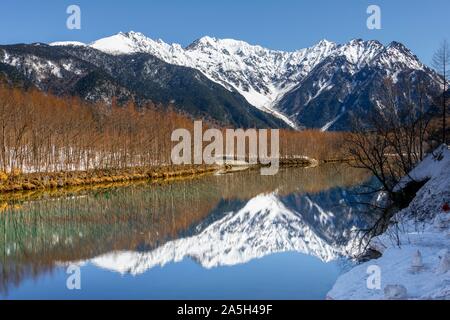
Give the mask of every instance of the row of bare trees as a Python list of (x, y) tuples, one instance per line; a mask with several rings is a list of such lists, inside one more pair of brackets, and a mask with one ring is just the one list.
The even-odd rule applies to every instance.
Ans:
[(82, 170), (98, 168), (116, 168), (155, 165), (169, 162), (171, 144), (170, 134), (175, 128), (192, 126), (191, 120), (172, 111), (162, 111), (151, 105), (137, 109), (132, 103), (119, 107), (114, 104), (110, 106), (103, 104), (88, 104), (77, 98), (59, 98), (36, 91), (24, 91), (19, 89), (0, 87), (0, 169), (5, 172), (24, 171), (32, 171), (37, 172)]
[(280, 157), (301, 156), (307, 156), (319, 160), (342, 160), (348, 156), (345, 153), (345, 141), (348, 134), (344, 132), (322, 132), (319, 130), (306, 130), (302, 131), (286, 130), (281, 130), (280, 135)]
[[(169, 164), (172, 146), (171, 135), (174, 129), (183, 128), (193, 131), (193, 120), (168, 108), (151, 104), (137, 107), (132, 102), (120, 107), (113, 101), (112, 105), (101, 103), (91, 104), (74, 97), (61, 98), (35, 90), (25, 90), (0, 85), (0, 170), (7, 173), (14, 172), (48, 172), (130, 167)], [(333, 159), (341, 157), (344, 133), (325, 133), (313, 130), (300, 132), (292, 130), (280, 130), (280, 156), (307, 156), (319, 159)], [(208, 129), (206, 124), (203, 129)]]

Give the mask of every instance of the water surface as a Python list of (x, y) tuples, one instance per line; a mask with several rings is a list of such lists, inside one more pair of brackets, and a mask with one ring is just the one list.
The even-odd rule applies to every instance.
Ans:
[[(361, 193), (362, 186), (370, 182), (370, 178), (366, 172), (341, 165), (329, 165), (308, 169), (283, 169), (277, 176), (261, 176), (258, 171), (206, 177), (167, 184), (139, 184), (123, 187), (75, 192), (63, 195), (44, 195), (3, 202), (0, 214), (0, 298), (5, 299), (89, 299), (93, 298), (118, 299), (323, 299), (334, 283), (349, 255), (355, 252), (355, 231), (369, 225), (373, 219), (359, 203), (363, 201)], [(69, 276), (66, 271), (69, 265), (80, 267), (81, 290), (69, 290), (66, 283)]]

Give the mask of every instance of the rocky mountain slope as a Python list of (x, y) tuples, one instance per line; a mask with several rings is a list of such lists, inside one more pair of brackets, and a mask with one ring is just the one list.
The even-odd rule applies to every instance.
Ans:
[(239, 94), (228, 90), (204, 76), (200, 71), (190, 68), (169, 64), (152, 55), (144, 53), (116, 56), (110, 55), (89, 47), (81, 46), (50, 46), (44, 44), (22, 45), (0, 46), (0, 72), (10, 81), (24, 83), (58, 95), (77, 95), (89, 101), (103, 101), (110, 103), (113, 97), (121, 103), (132, 99), (141, 104), (148, 102), (165, 105), (174, 105), (176, 109), (197, 118), (202, 118), (223, 124), (239, 127), (287, 127), (285, 123), (279, 119), (252, 106)]
[(397, 42), (393, 42), (386, 46), (377, 41), (365, 41), (357, 39), (344, 44), (338, 44), (324, 40), (311, 47), (291, 52), (273, 50), (231, 39), (201, 38), (186, 47), (176, 44), (168, 44), (161, 40), (152, 40), (139, 32), (121, 33), (86, 44), (75, 42), (56, 42), (49, 46), (41, 44), (13, 46), (0, 46), (0, 71), (12, 75), (16, 72), (43, 89), (60, 90), (69, 86), (70, 92), (91, 100), (106, 99), (114, 95), (124, 99), (131, 96), (138, 100), (147, 100), (165, 103), (173, 102), (180, 109), (195, 116), (207, 117), (225, 123), (244, 126), (288, 126), (296, 128), (318, 128), (324, 130), (350, 130), (353, 117), (364, 118), (370, 113), (383, 111), (385, 89), (383, 85), (386, 78), (390, 78), (398, 92), (411, 92), (412, 96), (417, 95), (417, 83), (421, 81), (428, 91), (427, 102), (439, 93), (438, 75), (424, 64), (405, 46)]
[(392, 79), (397, 89), (404, 92), (413, 90), (418, 80), (422, 81), (429, 90), (429, 102), (439, 91), (437, 75), (420, 61), (409, 49), (397, 42), (393, 42), (386, 46), (377, 41), (365, 41), (357, 39), (341, 45), (324, 40), (311, 47), (290, 52), (272, 50), (238, 40), (204, 37), (195, 41), (185, 48), (177, 44), (168, 44), (160, 40), (154, 41), (140, 33), (129, 32), (119, 34), (93, 42), (90, 46), (104, 52), (116, 55), (143, 52), (149, 53), (171, 64), (191, 67), (200, 71), (210, 79), (222, 85), (229, 90), (238, 92), (251, 104), (278, 117), (293, 127), (321, 128), (323, 130), (348, 130), (351, 126), (352, 116), (363, 118), (370, 112), (382, 110), (383, 100), (383, 80), (388, 77)]

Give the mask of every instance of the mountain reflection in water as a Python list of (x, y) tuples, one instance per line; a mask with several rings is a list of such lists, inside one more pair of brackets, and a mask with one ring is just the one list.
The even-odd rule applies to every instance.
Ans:
[(262, 257), (283, 252), (297, 252), (317, 257), (325, 263), (355, 253), (355, 231), (371, 223), (372, 219), (357, 203), (363, 199), (358, 190), (371, 179), (367, 172), (342, 165), (326, 165), (318, 168), (302, 169), (282, 169), (277, 176), (262, 176), (257, 172), (247, 172), (218, 176), (210, 176), (167, 184), (140, 184), (103, 190), (79, 192), (60, 197), (45, 195), (38, 198), (5, 203), (0, 214), (0, 228), (4, 234), (0, 239), (0, 295), (4, 295), (27, 279), (37, 279), (57, 268), (72, 263), (87, 264), (123, 274), (139, 275), (153, 268), (189, 258), (206, 269), (243, 264)]

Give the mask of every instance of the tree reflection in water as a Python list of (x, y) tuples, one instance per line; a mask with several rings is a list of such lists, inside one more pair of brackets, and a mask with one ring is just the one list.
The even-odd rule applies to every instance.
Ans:
[[(283, 169), (275, 176), (262, 176), (257, 172), (243, 172), (219, 176), (211, 176), (165, 184), (140, 184), (101, 190), (84, 191), (57, 197), (45, 194), (35, 199), (5, 202), (0, 217), (0, 227), (2, 234), (0, 241), (0, 292), (7, 293), (9, 286), (18, 286), (26, 278), (37, 278), (63, 263), (90, 259), (110, 252), (119, 251), (147, 252), (162, 246), (169, 241), (198, 233), (227, 212), (237, 211), (257, 195), (274, 193), (286, 207), (302, 213), (309, 222), (320, 221), (314, 227), (316, 233), (332, 244), (345, 241), (332, 236), (328, 229), (333, 227), (326, 223), (320, 224), (321, 208), (310, 204), (319, 203), (336, 213), (336, 221), (340, 221), (344, 228), (359, 219), (357, 211), (349, 207), (348, 192), (371, 179), (367, 172), (342, 165), (325, 165), (317, 168), (301, 169)], [(343, 203), (345, 210), (337, 209)]]

